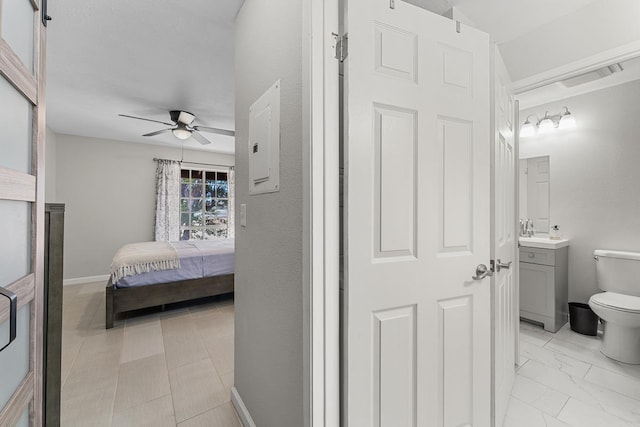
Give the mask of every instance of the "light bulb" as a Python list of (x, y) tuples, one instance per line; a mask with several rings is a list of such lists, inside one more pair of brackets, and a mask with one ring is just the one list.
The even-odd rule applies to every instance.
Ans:
[(177, 139), (184, 140), (189, 139), (191, 136), (191, 131), (188, 130), (184, 128), (179, 127), (177, 128), (172, 130), (172, 132)]
[(559, 129), (568, 129), (575, 128), (576, 126), (576, 122), (575, 118), (569, 111), (567, 107), (563, 107), (566, 109), (566, 112), (562, 114), (559, 124)]
[(538, 126), (540, 135), (541, 134), (545, 134), (553, 131), (555, 127), (555, 126), (551, 118), (549, 117), (548, 112), (546, 112), (544, 117), (540, 122)]
[(527, 120), (522, 126), (520, 130), (520, 137), (525, 138), (531, 137), (535, 135), (535, 128), (533, 124), (532, 124)]

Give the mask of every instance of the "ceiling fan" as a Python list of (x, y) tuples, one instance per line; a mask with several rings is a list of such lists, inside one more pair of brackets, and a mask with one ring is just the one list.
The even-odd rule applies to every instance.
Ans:
[(177, 138), (181, 140), (185, 140), (192, 137), (202, 144), (209, 144), (212, 142), (198, 132), (206, 132), (229, 136), (235, 136), (235, 132), (233, 131), (210, 127), (194, 125), (191, 125), (197, 116), (185, 111), (175, 110), (169, 111), (171, 123), (123, 114), (119, 114), (119, 116), (135, 119), (149, 121), (163, 124), (172, 127), (149, 133), (142, 135), (148, 137), (170, 132)]

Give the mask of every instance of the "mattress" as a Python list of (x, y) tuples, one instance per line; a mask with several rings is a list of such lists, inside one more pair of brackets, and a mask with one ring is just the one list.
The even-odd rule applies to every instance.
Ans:
[(234, 274), (234, 239), (214, 239), (210, 240), (170, 242), (180, 257), (180, 268), (148, 272), (124, 277), (117, 281), (114, 286), (120, 288), (143, 286), (199, 278), (230, 274)]

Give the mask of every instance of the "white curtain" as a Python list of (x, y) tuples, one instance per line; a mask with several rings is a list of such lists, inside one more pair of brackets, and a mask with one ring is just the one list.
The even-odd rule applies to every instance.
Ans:
[(235, 238), (235, 167), (230, 167), (228, 175), (228, 238)]
[(156, 173), (156, 204), (155, 227), (155, 241), (178, 241), (180, 237), (180, 181), (181, 167), (178, 161), (158, 159)]

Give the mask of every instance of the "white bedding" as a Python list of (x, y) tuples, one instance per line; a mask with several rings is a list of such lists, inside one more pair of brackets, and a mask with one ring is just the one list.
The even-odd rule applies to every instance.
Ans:
[(171, 242), (171, 246), (176, 250), (180, 260), (180, 268), (157, 271), (151, 271), (124, 277), (111, 283), (118, 288), (150, 285), (175, 281), (229, 274), (234, 273), (234, 239), (211, 239), (213, 240)]

